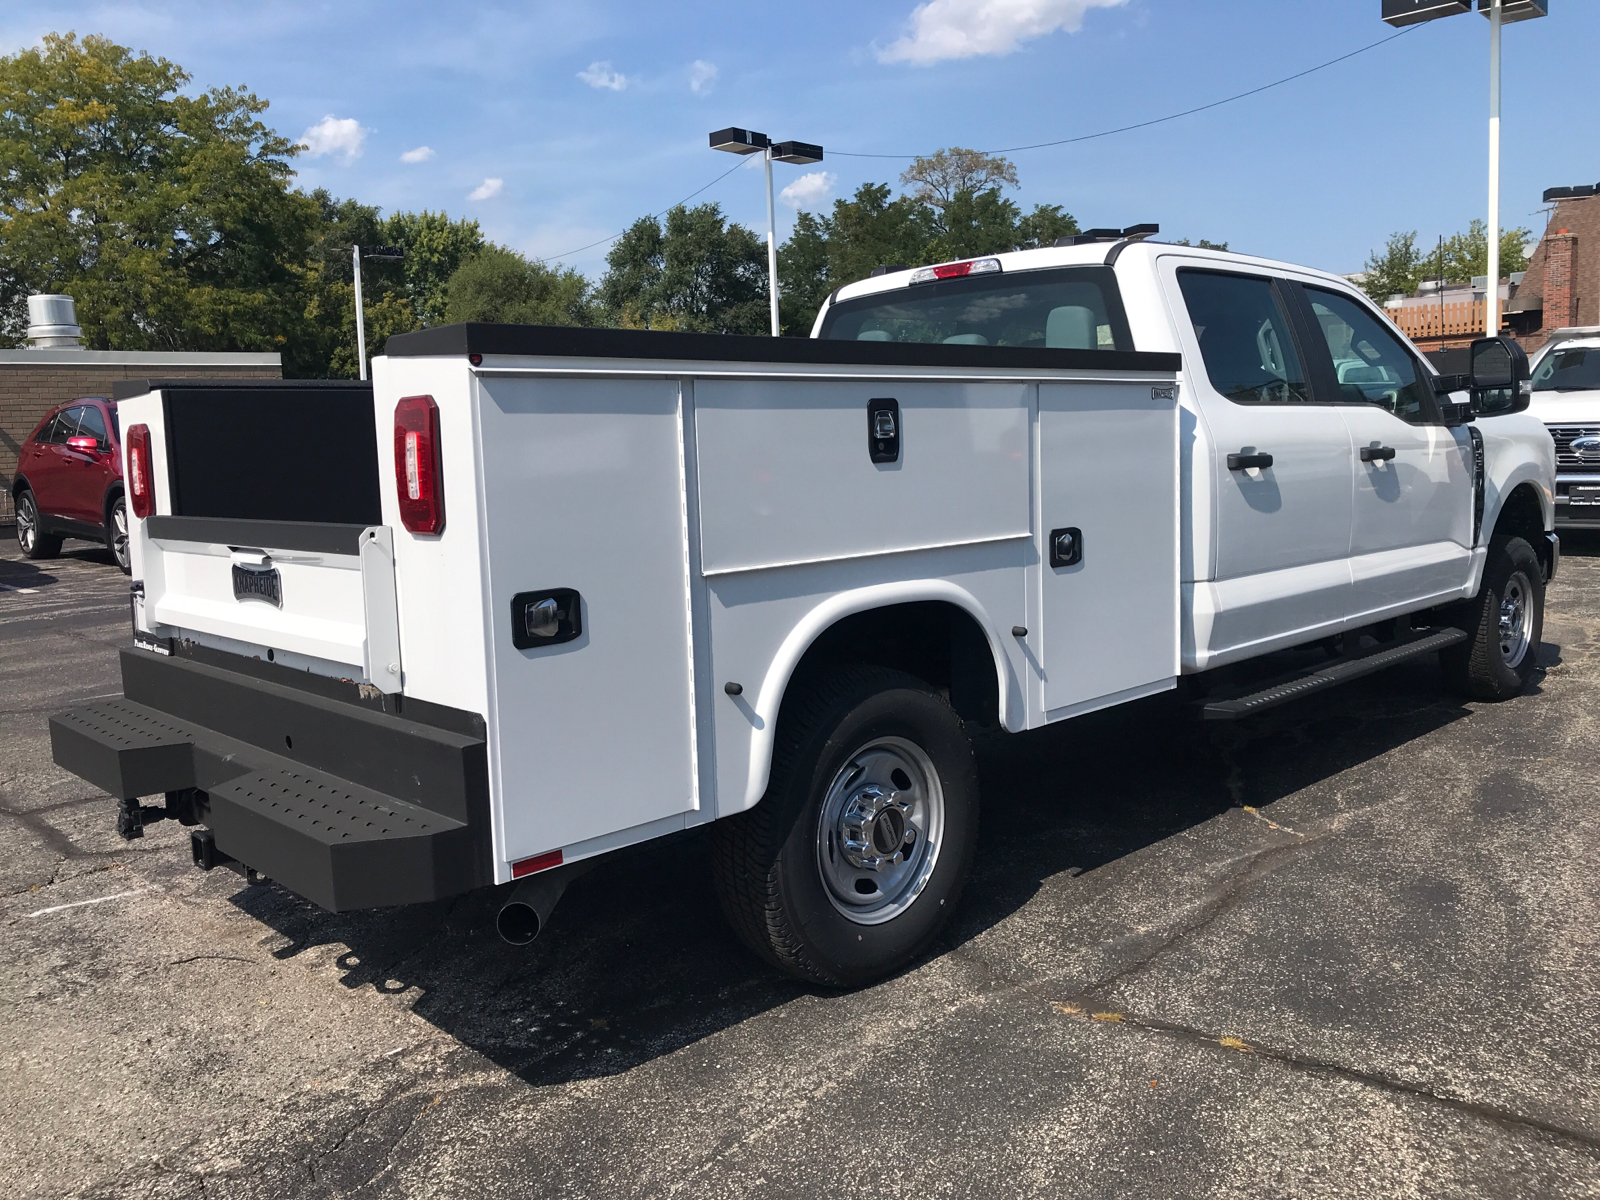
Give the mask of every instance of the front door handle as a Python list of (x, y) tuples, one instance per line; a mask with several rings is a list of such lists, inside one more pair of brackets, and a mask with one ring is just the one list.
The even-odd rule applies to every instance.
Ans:
[(1230, 453), (1227, 457), (1227, 466), (1230, 471), (1270, 468), (1273, 464), (1273, 456), (1269, 453)]
[(1368, 463), (1378, 461), (1388, 461), (1394, 459), (1397, 451), (1393, 448), (1379, 445), (1361, 447), (1360, 452), (1361, 462)]

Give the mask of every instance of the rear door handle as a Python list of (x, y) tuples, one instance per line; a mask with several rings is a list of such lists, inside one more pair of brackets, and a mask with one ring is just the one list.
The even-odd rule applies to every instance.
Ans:
[(1227, 466), (1230, 471), (1237, 471), (1249, 469), (1261, 469), (1270, 468), (1273, 464), (1273, 456), (1269, 453), (1230, 453), (1227, 457)]
[(1360, 456), (1362, 462), (1367, 463), (1378, 461), (1388, 461), (1394, 459), (1397, 451), (1393, 448), (1378, 445), (1361, 447)]

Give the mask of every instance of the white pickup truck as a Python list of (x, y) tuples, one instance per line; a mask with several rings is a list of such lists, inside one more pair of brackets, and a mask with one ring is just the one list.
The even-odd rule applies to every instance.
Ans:
[(969, 729), (1027, 730), (1165, 690), (1238, 662), (1321, 642), (1329, 656), (1241, 691), (1197, 688), (1196, 716), (1232, 719), (1415, 655), (1441, 652), (1447, 675), (1467, 695), (1498, 700), (1524, 688), (1539, 648), (1545, 582), (1556, 571), (1553, 444), (1528, 407), (1526, 358), (1498, 338), (1475, 345), (1473, 376), (1441, 380), (1383, 316), (1340, 278), (1280, 263), (1118, 236), (878, 276), (835, 291), (808, 340), (486, 325), (448, 326), (391, 338), (367, 385), (150, 382), (119, 391), (130, 501), (135, 647), (122, 653), (124, 693), (51, 718), (55, 760), (118, 798), (124, 835), (163, 815), (191, 824), (195, 862), (268, 877), (331, 910), (412, 903), (514, 882), (498, 921), (509, 941), (531, 940), (572, 874), (620, 847), (711, 822), (717, 886), (732, 926), (768, 962), (813, 982), (851, 987), (880, 977), (923, 952), (957, 902), (973, 855), (979, 796)]
[(1529, 413), (1546, 424), (1554, 440), (1557, 460), (1556, 497), (1556, 525), (1600, 530), (1600, 326), (1557, 330), (1537, 353), (1532, 364), (1532, 402)]

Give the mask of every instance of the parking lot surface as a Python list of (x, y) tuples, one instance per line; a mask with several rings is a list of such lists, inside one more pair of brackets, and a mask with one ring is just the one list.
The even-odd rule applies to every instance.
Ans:
[(574, 884), (540, 941), (514, 950), (493, 934), (493, 897), (331, 917), (275, 886), (189, 865), (188, 830), (163, 822), (133, 844), (115, 837), (113, 802), (52, 764), (46, 722), (52, 710), (119, 691), (116, 657), (128, 634), (127, 584), (104, 552), (76, 542), (54, 563), (0, 562), (0, 1181), (5, 1197), (1023, 1197), (1600, 1196), (1600, 738), (1600, 541), (1572, 536), (1548, 605), (1540, 670), (1529, 694), (1503, 705), (1464, 704), (1446, 692), (1432, 660), (1414, 662), (1237, 725), (1197, 725), (1168, 697), (980, 746), (985, 812), (978, 866), (957, 917), (930, 957), (891, 981), (848, 995), (806, 988), (776, 976), (738, 947), (714, 904), (703, 835), (620, 854)]

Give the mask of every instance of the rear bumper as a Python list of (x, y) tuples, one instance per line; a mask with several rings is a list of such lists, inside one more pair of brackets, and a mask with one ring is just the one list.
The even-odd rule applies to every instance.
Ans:
[(50, 718), (54, 761), (121, 800), (198, 788), (197, 812), (219, 851), (331, 911), (414, 903), (458, 894), (493, 882), (485, 741), (476, 715), (428, 707), (424, 716), (389, 712), (355, 701), (303, 690), (295, 673), (276, 667), (277, 677), (261, 678), (206, 663), (126, 649), (122, 654), (124, 697), (85, 705)]

